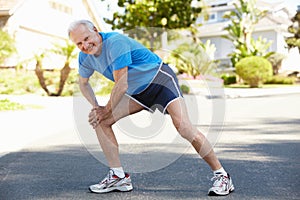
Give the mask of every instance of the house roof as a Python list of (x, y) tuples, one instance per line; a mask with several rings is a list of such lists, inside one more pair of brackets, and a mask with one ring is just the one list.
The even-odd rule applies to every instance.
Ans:
[(87, 11), (91, 17), (94, 24), (100, 32), (102, 30), (102, 26), (101, 22), (99, 18), (99, 16), (96, 9), (94, 7), (91, 1), (89, 0), (82, 0), (83, 3), (87, 10)]
[(25, 1), (23, 0), (0, 0), (0, 16), (3, 16), (12, 15), (17, 8), (19, 6)]

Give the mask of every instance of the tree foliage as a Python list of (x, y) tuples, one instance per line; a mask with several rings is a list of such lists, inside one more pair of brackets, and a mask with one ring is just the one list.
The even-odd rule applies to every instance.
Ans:
[(288, 28), (288, 32), (292, 34), (294, 36), (288, 37), (285, 40), (288, 46), (288, 50), (289, 49), (296, 47), (298, 48), (300, 54), (300, 11), (298, 10), (294, 17), (291, 19), (292, 23)]
[(266, 58), (273, 53), (267, 53), (267, 50), (272, 43), (267, 41), (267, 40), (260, 37), (256, 40), (253, 39), (252, 34), (254, 29), (254, 25), (261, 19), (265, 16), (267, 11), (263, 11), (259, 10), (256, 6), (256, 0), (239, 0), (238, 3), (234, 3), (235, 10), (227, 13), (222, 18), (229, 19), (231, 23), (227, 27), (223, 28), (229, 33), (223, 37), (233, 42), (235, 49), (233, 53), (229, 54), (230, 55), (233, 66), (241, 59), (250, 56), (262, 56)]
[(9, 57), (14, 53), (16, 52), (15, 43), (14, 39), (7, 33), (5, 31), (1, 30), (0, 31), (0, 42), (1, 40), (0, 47), (0, 64), (2, 64), (5, 60), (5, 59)]
[[(133, 29), (137, 26), (148, 27), (164, 27), (168, 29), (174, 29), (184, 27), (188, 27), (195, 21), (198, 14), (202, 10), (199, 8), (195, 8), (191, 6), (192, 0), (187, 0), (185, 1), (179, 0), (124, 0), (119, 0), (118, 6), (126, 8), (124, 13), (114, 13), (113, 20), (105, 20), (109, 23), (113, 25), (112, 29), (117, 29), (128, 30)], [(164, 25), (162, 18), (167, 20)]]
[[(123, 13), (115, 12), (113, 15), (113, 19), (104, 19), (107, 23), (112, 25), (112, 29), (119, 29), (125, 31), (129, 31), (137, 28), (138, 27), (143, 27), (142, 31), (137, 31), (133, 33), (138, 39), (148, 37), (152, 41), (162, 33), (164, 29), (171, 29), (184, 28), (188, 27), (196, 21), (198, 15), (201, 11), (201, 7), (192, 7), (192, 0), (184, 0), (186, 1), (178, 0), (118, 0), (118, 6), (125, 9)], [(151, 29), (151, 27), (158, 27), (161, 29)], [(153, 47), (153, 42), (150, 46)]]

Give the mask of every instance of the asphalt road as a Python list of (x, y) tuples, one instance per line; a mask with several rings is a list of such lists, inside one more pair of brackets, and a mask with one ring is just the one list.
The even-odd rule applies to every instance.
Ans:
[[(159, 150), (160, 143), (136, 144), (122, 144), (122, 148), (131, 148), (136, 149), (128, 153), (122, 153), (122, 159), (128, 159), (141, 156), (141, 151), (155, 149), (156, 159), (164, 159), (170, 157), (179, 157), (167, 166), (155, 171), (141, 173), (131, 172), (134, 188), (133, 192), (123, 193), (95, 194), (88, 192), (88, 186), (95, 183), (105, 176), (107, 172), (107, 167), (92, 156), (85, 146), (73, 138), (77, 136), (70, 126), (62, 128), (54, 135), (48, 134), (44, 137), (26, 144), (19, 149), (4, 154), (0, 159), (0, 200), (23, 199), (104, 199), (108, 200), (129, 199), (149, 200), (154, 199), (183, 199), (187, 200), (206, 199), (234, 199), (238, 200), (245, 199), (299, 199), (300, 169), (300, 94), (289, 94), (263, 97), (241, 98), (226, 99), (226, 116), (222, 134), (215, 147), (216, 152), (224, 166), (229, 172), (233, 178), (236, 190), (227, 197), (207, 197), (207, 191), (211, 184), (210, 179), (212, 175), (208, 166), (195, 154), (188, 150), (184, 153)], [(27, 114), (15, 112), (5, 115), (16, 119)], [(134, 159), (132, 165), (147, 167), (144, 162), (139, 162), (139, 159)], [(52, 123), (50, 127), (56, 126), (62, 121), (62, 115)], [(1, 135), (10, 134), (8, 128), (4, 129), (0, 127)], [(50, 109), (54, 112), (60, 112), (64, 105), (56, 110)], [(24, 131), (18, 134), (26, 134), (26, 127), (20, 127)], [(3, 114), (1, 121), (7, 123)], [(38, 118), (42, 117), (34, 115)], [(58, 125), (63, 126), (64, 123)], [(16, 131), (20, 129), (12, 129)]]

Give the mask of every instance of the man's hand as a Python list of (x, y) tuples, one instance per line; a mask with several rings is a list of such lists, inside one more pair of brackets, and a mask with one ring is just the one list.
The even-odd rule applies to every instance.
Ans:
[(95, 129), (99, 124), (102, 120), (107, 119), (110, 115), (111, 113), (108, 111), (107, 111), (106, 107), (102, 106), (99, 106), (95, 107), (90, 111), (89, 116), (89, 122), (91, 126)]
[(113, 108), (115, 108), (121, 100), (128, 88), (127, 78), (128, 74), (128, 67), (124, 67), (120, 69), (113, 71), (114, 81), (115, 79), (115, 84), (112, 90), (110, 98), (106, 106), (98, 106), (98, 104), (96, 100), (95, 101), (95, 96), (89, 84), (88, 85), (88, 80), (82, 78), (82, 82), (83, 82), (81, 85), (85, 85), (83, 83), (84, 83), (88, 86), (88, 90), (87, 88), (82, 86), (82, 87), (81, 91), (85, 92), (86, 90), (89, 91), (87, 96), (89, 101), (94, 107), (91, 111), (89, 115), (89, 122), (93, 127), (94, 129), (98, 126), (100, 122), (110, 117), (111, 117)]

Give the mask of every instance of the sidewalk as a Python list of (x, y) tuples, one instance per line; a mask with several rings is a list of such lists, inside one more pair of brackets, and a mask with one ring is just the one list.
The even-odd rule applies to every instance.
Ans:
[(236, 98), (255, 97), (260, 97), (265, 96), (263, 97), (270, 96), (284, 95), (295, 94), (300, 94), (300, 87), (299, 85), (297, 86), (289, 86), (277, 88), (232, 88), (225, 88), (224, 91), (227, 98)]

